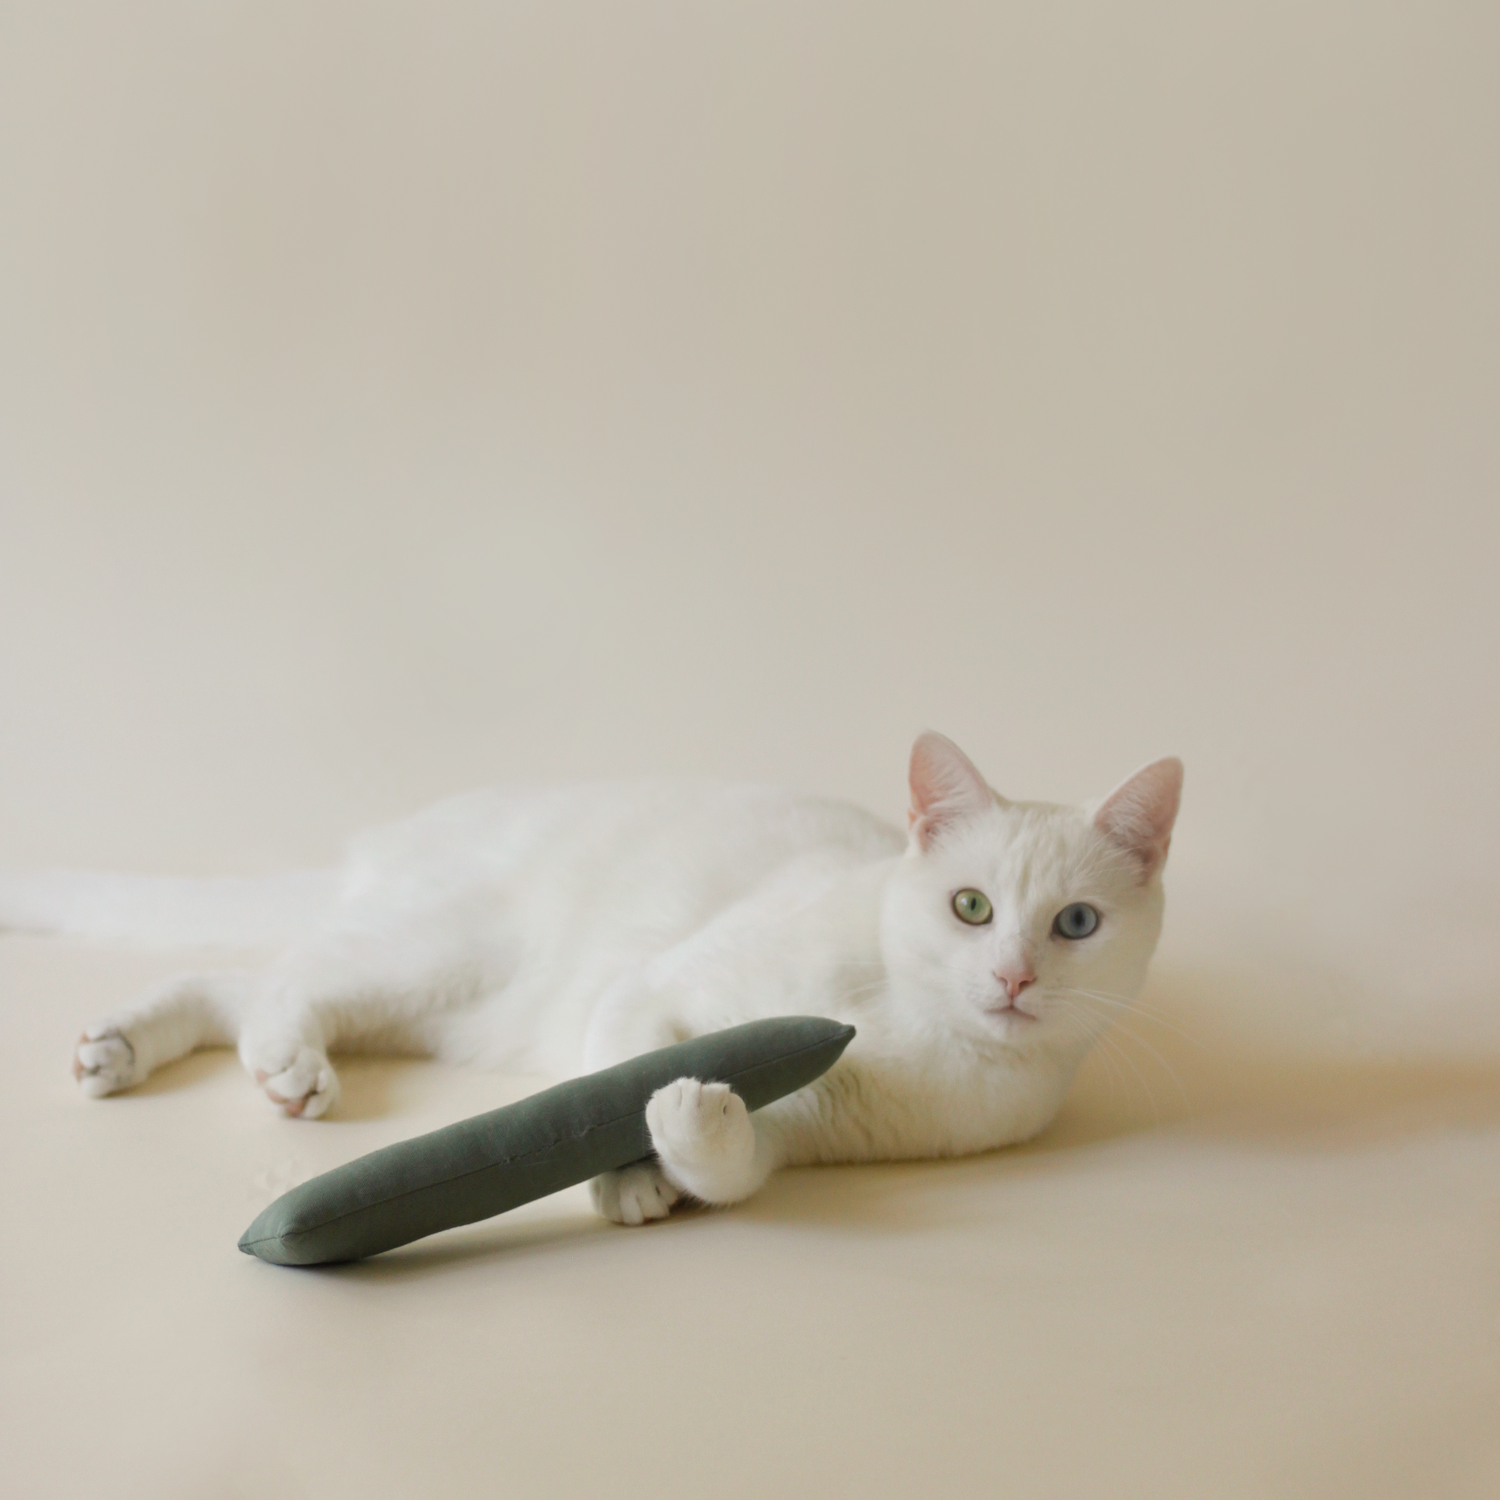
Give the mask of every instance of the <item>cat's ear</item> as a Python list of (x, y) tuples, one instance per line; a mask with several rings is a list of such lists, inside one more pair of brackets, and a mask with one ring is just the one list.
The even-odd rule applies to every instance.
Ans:
[(1165, 863), (1179, 806), (1184, 773), (1182, 762), (1173, 756), (1151, 763), (1129, 777), (1105, 798), (1093, 815), (1094, 826), (1141, 861), (1143, 880), (1150, 877)]
[(918, 737), (912, 749), (909, 777), (911, 799), (909, 821), (912, 838), (925, 850), (941, 830), (955, 821), (994, 806), (997, 799), (975, 766), (957, 746), (943, 735), (929, 731)]

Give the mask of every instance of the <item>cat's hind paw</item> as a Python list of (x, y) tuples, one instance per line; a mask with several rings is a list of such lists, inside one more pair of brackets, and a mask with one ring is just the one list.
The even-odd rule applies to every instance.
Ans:
[(646, 1161), (595, 1176), (589, 1183), (594, 1208), (604, 1217), (615, 1223), (632, 1226), (667, 1217), (680, 1195), (677, 1188), (667, 1179), (656, 1162)]
[(75, 1049), (73, 1071), (83, 1093), (88, 1097), (100, 1098), (128, 1088), (139, 1082), (135, 1049), (122, 1032), (106, 1024), (95, 1024), (82, 1033)]
[(273, 1073), (267, 1068), (256, 1068), (255, 1077), (270, 1100), (288, 1116), (309, 1119), (321, 1117), (337, 1102), (340, 1092), (339, 1079), (325, 1053), (306, 1046), (300, 1048), (291, 1062)]

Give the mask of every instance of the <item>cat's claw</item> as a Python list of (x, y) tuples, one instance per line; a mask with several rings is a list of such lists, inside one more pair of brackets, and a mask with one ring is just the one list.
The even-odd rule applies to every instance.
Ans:
[(595, 1208), (604, 1217), (619, 1225), (638, 1226), (646, 1222), (666, 1218), (680, 1197), (679, 1191), (665, 1176), (656, 1162), (646, 1161), (597, 1176), (590, 1181), (590, 1193)]
[(89, 1097), (100, 1098), (133, 1086), (138, 1081), (135, 1050), (130, 1042), (117, 1028), (104, 1024), (96, 1024), (83, 1031), (75, 1050), (73, 1071), (83, 1093)]
[(274, 1073), (257, 1068), (255, 1076), (268, 1098), (288, 1116), (309, 1119), (321, 1117), (337, 1102), (340, 1092), (339, 1080), (326, 1055), (303, 1046), (289, 1065)]

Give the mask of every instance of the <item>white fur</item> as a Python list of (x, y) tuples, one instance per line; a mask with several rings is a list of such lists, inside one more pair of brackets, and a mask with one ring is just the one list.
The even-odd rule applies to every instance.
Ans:
[[(1163, 911), (1160, 873), (1177, 808), (1181, 764), (1167, 760), (1143, 769), (1094, 809), (1008, 802), (993, 793), (957, 746), (925, 734), (912, 752), (910, 836), (851, 806), (775, 790), (672, 783), (470, 795), (355, 841), (337, 887), (321, 874), (272, 883), (258, 906), (249, 882), (183, 894), (179, 885), (60, 875), (0, 880), (0, 925), (174, 940), (236, 938), (306, 925), (306, 932), (263, 969), (185, 976), (87, 1029), (74, 1059), (83, 1092), (98, 1096), (137, 1084), (155, 1068), (200, 1046), (236, 1043), (245, 1066), (283, 1111), (309, 1119), (335, 1105), (339, 1089), (331, 1049), (410, 1051), (464, 1062), (565, 1075), (599, 1068), (671, 1042), (757, 1017), (815, 1013), (853, 1022), (859, 1033), (839, 1064), (815, 1084), (751, 1116), (728, 1087), (681, 1079), (652, 1098), (647, 1117), (658, 1158), (595, 1182), (599, 1210), (624, 1224), (661, 1218), (682, 1195), (717, 1204), (742, 1200), (780, 1164), (939, 1156), (984, 1150), (1032, 1137), (1052, 1119), (1080, 1062), (1116, 1004), (1134, 1000), (1157, 940)], [(1073, 901), (1090, 902), (1103, 916), (1093, 936), (1072, 942), (1052, 934), (1056, 912)], [(994, 920), (970, 927), (954, 915), (952, 896), (968, 886), (990, 897)], [(1036, 975), (1016, 999), (1006, 985), (1018, 974)]]

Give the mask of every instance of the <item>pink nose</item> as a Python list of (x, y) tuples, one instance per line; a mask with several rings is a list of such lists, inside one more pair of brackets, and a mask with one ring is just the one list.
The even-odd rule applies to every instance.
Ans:
[(1029, 967), (997, 970), (996, 977), (1004, 988), (1009, 1000), (1013, 1003), (1026, 988), (1035, 982), (1036, 975)]

